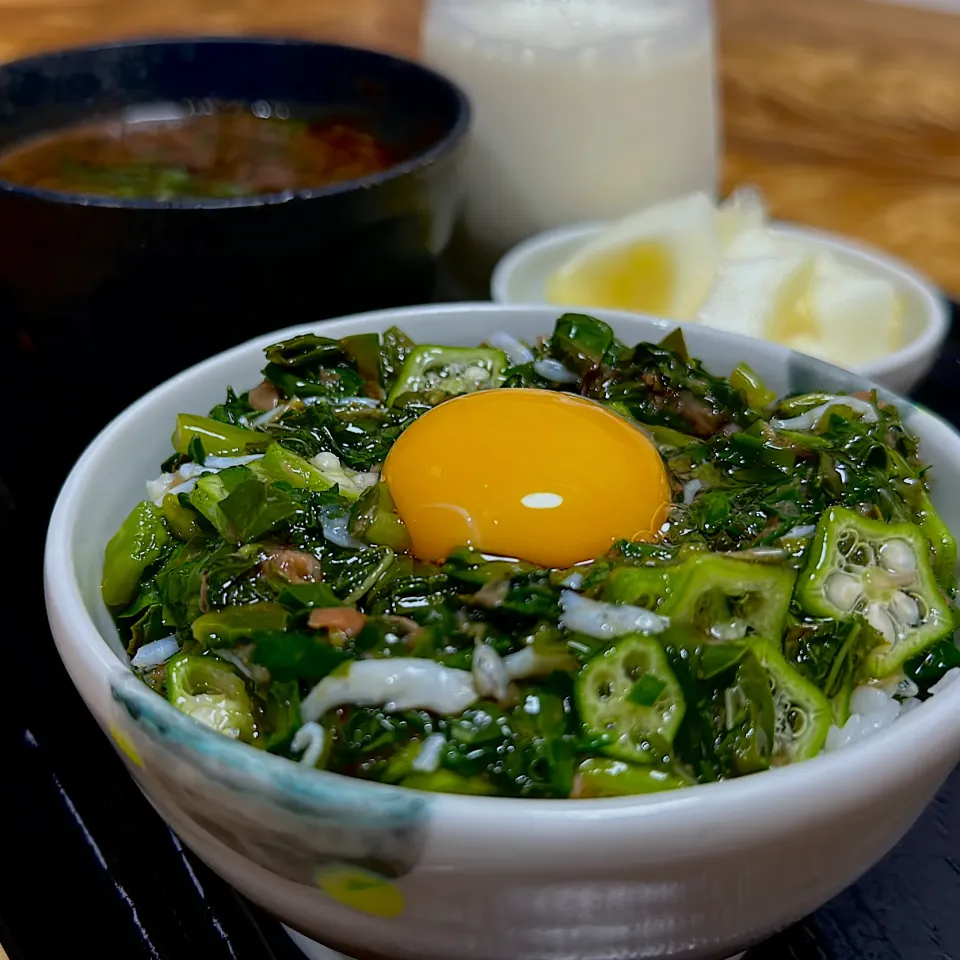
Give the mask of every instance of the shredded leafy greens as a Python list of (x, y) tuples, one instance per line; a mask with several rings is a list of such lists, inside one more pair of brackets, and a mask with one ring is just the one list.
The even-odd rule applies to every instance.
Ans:
[[(229, 737), (327, 770), (424, 790), (527, 797), (592, 797), (654, 792), (752, 773), (815, 756), (848, 719), (852, 691), (870, 684), (902, 700), (920, 697), (960, 660), (954, 638), (956, 544), (930, 502), (917, 444), (894, 409), (871, 394), (853, 398), (807, 395), (776, 399), (746, 365), (721, 379), (688, 356), (681, 334), (628, 348), (599, 320), (570, 313), (560, 318), (552, 335), (529, 347), (533, 361), (511, 366), (496, 348), (418, 347), (400, 330), (336, 340), (309, 334), (268, 348), (262, 384), (243, 394), (230, 389), (206, 417), (182, 414), (163, 472), (108, 546), (102, 590), (135, 666), (146, 683), (180, 709)], [(662, 455), (674, 497), (668, 520), (656, 543), (620, 541), (607, 555), (565, 571), (485, 556), (465, 545), (438, 564), (419, 561), (379, 471), (394, 442), (423, 412), (469, 390), (521, 387), (572, 392), (604, 405), (643, 429)], [(173, 636), (179, 652), (155, 659), (154, 651)], [(319, 749), (304, 749), (308, 727)]]

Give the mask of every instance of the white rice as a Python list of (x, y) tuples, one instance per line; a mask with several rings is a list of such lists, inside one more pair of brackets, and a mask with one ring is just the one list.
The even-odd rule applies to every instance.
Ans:
[[(892, 681), (884, 686), (862, 686), (855, 689), (851, 696), (850, 715), (843, 727), (830, 726), (824, 750), (832, 752), (843, 749), (864, 739), (872, 734), (889, 726), (901, 716), (920, 706), (922, 702), (914, 694), (919, 690), (910, 680), (900, 679), (896, 683)], [(943, 677), (929, 688), (929, 694), (934, 695), (941, 692), (960, 677), (960, 668), (955, 667), (948, 670)], [(893, 692), (912, 694), (901, 700), (896, 699)]]

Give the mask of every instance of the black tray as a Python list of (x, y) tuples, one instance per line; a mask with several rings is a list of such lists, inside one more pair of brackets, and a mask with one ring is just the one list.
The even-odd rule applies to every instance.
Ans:
[[(75, 955), (81, 945), (110, 960), (303, 960), (279, 925), (217, 878), (183, 848), (141, 795), (74, 690), (58, 658), (44, 618), (40, 571), (49, 497), (31, 495), (30, 470), (66, 470), (52, 454), (48, 463), (26, 463), (7, 479), (20, 504), (0, 487), (0, 578), (9, 611), (28, 610), (35, 618), (27, 636), (15, 618), (8, 617), (2, 641), (4, 701), (0, 713), (0, 821), (6, 834), (0, 859), (0, 943), (12, 960), (47, 960)], [(812, 916), (748, 954), (746, 960), (956, 960), (960, 952), (960, 768), (903, 842), (864, 878)], [(923, 403), (960, 426), (960, 399), (956, 392), (960, 360), (960, 331), (954, 330), (935, 370), (914, 395)], [(39, 430), (45, 425), (6, 419), (16, 444), (16, 429)]]

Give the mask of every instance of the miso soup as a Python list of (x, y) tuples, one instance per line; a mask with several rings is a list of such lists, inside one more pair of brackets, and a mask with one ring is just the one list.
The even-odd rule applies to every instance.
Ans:
[(24, 186), (58, 192), (128, 199), (161, 200), (242, 197), (319, 188), (379, 173), (401, 159), (361, 125), (341, 119), (308, 120), (259, 116), (250, 109), (219, 109), (161, 120), (117, 118), (80, 125), (17, 144), (0, 155), (0, 178)]

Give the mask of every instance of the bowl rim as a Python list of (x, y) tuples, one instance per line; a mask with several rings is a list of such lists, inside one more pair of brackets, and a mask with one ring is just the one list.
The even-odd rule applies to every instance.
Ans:
[[(721, 824), (762, 798), (766, 810), (774, 797), (794, 809), (804, 791), (811, 799), (826, 790), (837, 805), (858, 803), (868, 783), (872, 792), (903, 777), (903, 766), (917, 772), (943, 760), (944, 742), (960, 738), (960, 678), (884, 729), (843, 750), (824, 752), (809, 760), (752, 775), (653, 794), (575, 800), (426, 793), (436, 814), (447, 814), (450, 828), (464, 813), (512, 816), (524, 809), (552, 824), (605, 819), (608, 814), (654, 818), (695, 810), (708, 821)], [(84, 484), (125, 424), (141, 415), (162, 395), (173, 394), (214, 367), (293, 335), (317, 331), (317, 321), (263, 334), (202, 361), (152, 389), (106, 425), (84, 451), (68, 475), (55, 504), (46, 534), (43, 571), (48, 618), (53, 610), (70, 626), (54, 639), (63, 662), (65, 646), (106, 670), (121, 671), (135, 679), (129, 664), (114, 653), (86, 609), (74, 569), (72, 553), (73, 526), (83, 504)], [(321, 783), (349, 783), (353, 789), (408, 797), (420, 791), (310, 768), (229, 739), (186, 717), (164, 699), (151, 693), (158, 710), (185, 731), (190, 745), (199, 755), (218, 760), (269, 786), (272, 772), (284, 771), (283, 779), (304, 784), (305, 792)], [(460, 302), (378, 310), (321, 322), (326, 333), (342, 337), (377, 325), (379, 329), (414, 318), (430, 318), (441, 331), (454, 313), (461, 319), (508, 310), (540, 317), (558, 310), (550, 304), (505, 305), (488, 302)], [(858, 380), (857, 388), (868, 383), (862, 376), (775, 344), (696, 325), (686, 325), (719, 340), (730, 340), (742, 345), (747, 355), (758, 348)], [(596, 312), (601, 317), (669, 331), (684, 324), (639, 314), (605, 310)], [(945, 428), (960, 449), (960, 432), (940, 416), (881, 387), (884, 396)]]
[(455, 120), (439, 139), (402, 161), (374, 174), (322, 187), (230, 198), (189, 198), (174, 200), (129, 199), (47, 190), (21, 185), (0, 177), (0, 194), (25, 197), (66, 206), (78, 206), (143, 211), (181, 211), (245, 209), (332, 197), (382, 186), (432, 166), (455, 149), (465, 138), (473, 121), (473, 108), (465, 91), (453, 80), (423, 63), (377, 49), (342, 43), (289, 36), (254, 35), (203, 35), (165, 36), (129, 39), (67, 47), (35, 54), (0, 64), (0, 81), (11, 71), (41, 70), (53, 62), (70, 57), (157, 47), (198, 46), (204, 47), (225, 46), (260, 48), (273, 47), (306, 47), (318, 54), (330, 50), (363, 57), (394, 69), (426, 77), (449, 93), (455, 105)]
[[(769, 227), (776, 235), (800, 240), (840, 253), (853, 254), (855, 258), (866, 261), (873, 272), (893, 279), (900, 287), (910, 289), (922, 303), (923, 325), (918, 334), (897, 350), (846, 370), (872, 378), (880, 378), (896, 370), (922, 361), (937, 349), (946, 338), (950, 327), (950, 313), (946, 295), (934, 281), (897, 256), (863, 241), (834, 232), (790, 221), (770, 220)], [(552, 229), (532, 236), (512, 247), (496, 264), (491, 279), (491, 299), (497, 303), (516, 305), (530, 302), (513, 299), (510, 295), (510, 284), (530, 258), (574, 239), (590, 240), (611, 223), (607, 220), (589, 220)], [(563, 308), (588, 311), (597, 307), (571, 306)]]

